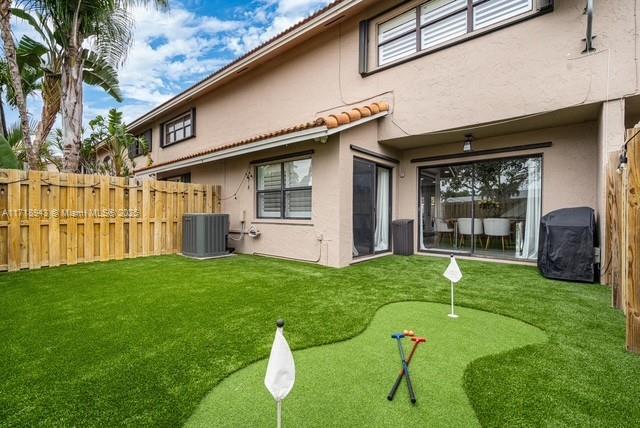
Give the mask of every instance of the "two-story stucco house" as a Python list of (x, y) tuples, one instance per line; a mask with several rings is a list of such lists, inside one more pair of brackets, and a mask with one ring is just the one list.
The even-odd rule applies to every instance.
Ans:
[(540, 216), (555, 209), (578, 206), (594, 207), (602, 229), (608, 155), (624, 142), (625, 130), (640, 119), (637, 19), (634, 0), (598, 1), (593, 11), (593, 50), (586, 49), (587, 27), (586, 0), (338, 0), (134, 121), (130, 129), (151, 139), (153, 165), (140, 160), (136, 176), (222, 185), (222, 212), (229, 213), (235, 251), (298, 259), (339, 267), (388, 253), (393, 249), (391, 226), (395, 219), (413, 219), (413, 244), (415, 253), (456, 254), (519, 261), (536, 260)]

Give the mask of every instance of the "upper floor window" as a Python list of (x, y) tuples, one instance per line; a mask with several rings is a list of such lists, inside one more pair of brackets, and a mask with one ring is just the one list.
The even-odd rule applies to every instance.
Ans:
[(195, 136), (195, 109), (193, 109), (188, 112), (181, 115), (163, 124), (161, 128), (162, 148), (172, 144), (177, 143)]
[(257, 166), (257, 218), (302, 219), (310, 219), (312, 211), (312, 185), (311, 158), (303, 158), (301, 159), (289, 160), (264, 164)]
[(190, 183), (191, 183), (191, 174), (189, 173), (179, 175), (162, 178), (160, 180), (173, 182)]
[(145, 151), (143, 146), (137, 143), (133, 145), (129, 148), (130, 157), (133, 158), (139, 156), (145, 155), (151, 152), (152, 148), (152, 129), (149, 129), (142, 134), (137, 136), (144, 138), (147, 146)]
[(507, 21), (515, 17), (532, 11), (536, 0), (430, 0), (377, 25), (377, 33), (378, 66), (386, 65), (417, 53), (421, 51), (425, 51), (470, 33), (490, 27), (498, 23)]

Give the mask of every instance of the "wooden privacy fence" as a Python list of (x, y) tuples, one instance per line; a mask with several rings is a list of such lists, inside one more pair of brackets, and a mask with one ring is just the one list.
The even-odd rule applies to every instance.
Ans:
[[(626, 143), (620, 152), (612, 153), (608, 164), (605, 248), (605, 260), (603, 264), (603, 282), (612, 287), (612, 306), (624, 310), (626, 317), (626, 344), (629, 351), (640, 353), (640, 127), (627, 131)], [(626, 167), (620, 162), (626, 157)]]
[(214, 213), (219, 211), (220, 186), (149, 180), (139, 181), (135, 179), (104, 176), (0, 169), (0, 270), (36, 269), (45, 266), (71, 265), (84, 262), (114, 260), (152, 255), (170, 254), (180, 251), (182, 240), (182, 215), (186, 212), (199, 212)]

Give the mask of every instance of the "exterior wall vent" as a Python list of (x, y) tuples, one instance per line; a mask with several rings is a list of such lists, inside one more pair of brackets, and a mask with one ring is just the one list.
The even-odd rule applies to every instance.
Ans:
[(183, 244), (182, 253), (184, 256), (197, 258), (207, 258), (224, 256), (229, 254), (227, 247), (227, 239), (229, 231), (229, 214), (200, 214), (190, 213), (183, 215)]

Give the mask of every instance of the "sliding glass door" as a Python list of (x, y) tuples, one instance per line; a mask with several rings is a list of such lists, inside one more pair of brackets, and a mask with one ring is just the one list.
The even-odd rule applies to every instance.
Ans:
[(538, 231), (541, 212), (542, 157), (519, 157), (422, 168), (419, 172), (420, 249), (425, 250), (436, 250), (510, 258), (535, 259), (537, 255)]
[(391, 170), (387, 168), (366, 160), (355, 158), (353, 169), (353, 257), (365, 256), (390, 250), (391, 193)]

